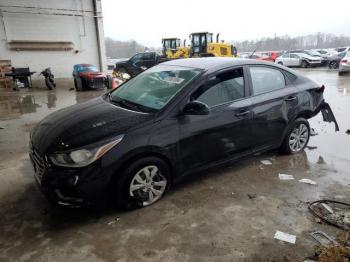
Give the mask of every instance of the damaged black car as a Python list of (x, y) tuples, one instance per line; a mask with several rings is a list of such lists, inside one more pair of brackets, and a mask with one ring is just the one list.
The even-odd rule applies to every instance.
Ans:
[(32, 130), (30, 140), (30, 157), (34, 167), (36, 180), (43, 193), (52, 201), (61, 205), (76, 207), (91, 204), (102, 196), (109, 196), (118, 207), (148, 206), (162, 198), (172, 185), (188, 174), (197, 173), (205, 169), (230, 162), (255, 153), (278, 149), (283, 153), (294, 154), (303, 151), (309, 141), (310, 131), (308, 119), (321, 112), (325, 121), (333, 123), (338, 131), (338, 125), (330, 107), (323, 99), (324, 87), (285, 67), (265, 62), (230, 58), (195, 58), (169, 61), (148, 69), (117, 88), (98, 98), (57, 111), (46, 117)]

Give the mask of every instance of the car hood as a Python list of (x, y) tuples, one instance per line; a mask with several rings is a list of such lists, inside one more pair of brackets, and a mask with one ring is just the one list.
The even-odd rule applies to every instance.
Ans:
[(31, 134), (31, 146), (41, 154), (51, 153), (57, 151), (68, 150), (91, 144), (123, 134), (128, 130), (136, 127), (152, 119), (154, 115), (132, 111), (118, 107), (106, 101), (101, 97), (86, 102), (68, 107), (57, 111), (46, 117), (36, 125)]

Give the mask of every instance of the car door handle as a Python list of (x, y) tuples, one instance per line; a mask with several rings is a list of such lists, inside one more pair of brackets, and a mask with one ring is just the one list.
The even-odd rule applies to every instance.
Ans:
[(285, 101), (290, 102), (295, 100), (298, 98), (295, 96), (287, 96), (289, 97), (285, 98)]
[(250, 113), (250, 111), (248, 110), (241, 110), (240, 112), (235, 114), (235, 116), (240, 117), (244, 116)]

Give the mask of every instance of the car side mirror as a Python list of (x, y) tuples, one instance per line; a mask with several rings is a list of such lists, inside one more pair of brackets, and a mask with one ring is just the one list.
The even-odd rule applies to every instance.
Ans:
[(184, 115), (208, 115), (210, 110), (208, 106), (208, 105), (205, 104), (199, 101), (192, 101), (185, 105), (185, 106), (182, 111)]

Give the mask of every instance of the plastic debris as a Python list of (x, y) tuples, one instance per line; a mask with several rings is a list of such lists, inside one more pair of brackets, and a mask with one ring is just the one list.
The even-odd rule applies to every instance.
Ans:
[(338, 245), (338, 243), (331, 237), (325, 233), (321, 231), (314, 231), (316, 232), (311, 232), (310, 235), (321, 245), (325, 247), (331, 245)]
[(313, 150), (319, 148), (316, 146), (306, 146), (309, 150)]
[(120, 218), (118, 217), (113, 220), (109, 222), (108, 221), (108, 225), (110, 225), (114, 224), (120, 220)]
[(319, 134), (314, 130), (316, 129), (311, 128), (310, 132), (310, 136), (315, 136)]
[(261, 163), (265, 165), (272, 165), (272, 162), (269, 160), (260, 160)]
[(248, 194), (246, 195), (250, 198), (248, 199), (252, 199), (256, 198), (256, 194)]
[(321, 204), (329, 213), (334, 214), (334, 212), (332, 208), (328, 205), (325, 203), (321, 203)]
[(279, 179), (282, 180), (294, 180), (294, 176), (293, 175), (283, 174), (279, 174)]
[(310, 179), (302, 179), (300, 180), (299, 181), (299, 182), (308, 184), (312, 185), (316, 185), (317, 183), (314, 181)]
[(277, 230), (274, 236), (274, 238), (282, 241), (290, 243), (295, 244), (296, 240), (296, 236), (294, 235), (293, 235), (279, 231)]

